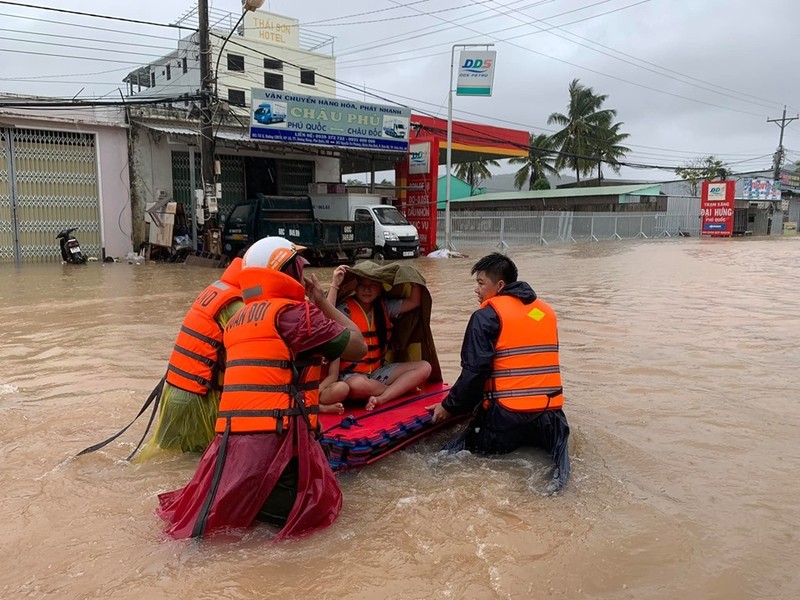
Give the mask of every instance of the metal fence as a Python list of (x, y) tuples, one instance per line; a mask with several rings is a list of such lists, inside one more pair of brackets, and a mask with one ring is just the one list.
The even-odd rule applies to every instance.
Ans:
[[(698, 214), (672, 212), (658, 213), (629, 213), (539, 212), (458, 211), (451, 213), (451, 244), (476, 244), (502, 246), (547, 245), (557, 243), (597, 242), (606, 240), (641, 239), (699, 235), (700, 218)], [(437, 239), (443, 244), (445, 237), (445, 224), (444, 211), (439, 211), (437, 227)]]

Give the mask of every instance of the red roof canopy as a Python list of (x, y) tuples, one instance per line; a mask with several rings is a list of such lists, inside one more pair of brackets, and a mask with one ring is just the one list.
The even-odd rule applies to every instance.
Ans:
[[(528, 156), (529, 132), (527, 131), (460, 121), (452, 121), (452, 142), (453, 162), (467, 162), (476, 160), (482, 157), (495, 159)], [(412, 129), (410, 143), (417, 136), (434, 136), (439, 138), (440, 164), (445, 162), (444, 158), (446, 151), (447, 125), (446, 119), (411, 114)]]

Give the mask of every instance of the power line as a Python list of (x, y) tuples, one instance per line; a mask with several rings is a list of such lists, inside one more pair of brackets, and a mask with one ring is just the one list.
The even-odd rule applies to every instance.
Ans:
[(174, 24), (168, 24), (111, 16), (64, 9), (51, 7), (40, 6), (15, 2), (7, 0), (0, 0), (0, 4), (24, 8), (56, 12), (58, 13), (97, 18), (130, 23), (152, 26), (189, 30), (194, 29)]
[(47, 107), (48, 108), (102, 107), (107, 106), (118, 106), (149, 105), (198, 99), (199, 95), (191, 95), (188, 94), (179, 96), (155, 98), (134, 99), (123, 101), (115, 101), (101, 102), (89, 100), (35, 100), (31, 99), (23, 100), (4, 101), (0, 98), (0, 108), (18, 108), (33, 109)]
[[(142, 48), (150, 48), (157, 49), (167, 54), (176, 51), (167, 49), (162, 45), (156, 45), (128, 42), (121, 40), (114, 40), (95, 38), (88, 38), (85, 36), (72, 36), (68, 35), (39, 32), (0, 28), (0, 31), (47, 37), (51, 40), (53, 38), (73, 40), (79, 40), (85, 42), (98, 42)], [(54, 45), (55, 43), (51, 41), (40, 42), (40, 41), (6, 37), (4, 40), (20, 41), (27, 43), (33, 43), (45, 45)], [(175, 42), (170, 37), (170, 41)]]
[[(380, 40), (368, 42), (346, 48), (337, 53), (338, 57), (361, 53), (399, 43), (408, 41), (454, 29), (460, 26), (456, 21), (478, 16), (492, 11), (483, 10), (476, 13), (454, 19), (451, 26), (431, 25), (418, 30), (411, 35), (407, 32), (383, 38)], [(445, 45), (450, 46), (450, 41), (417, 48), (366, 58), (350, 60), (353, 62), (398, 55)], [(594, 3), (566, 11), (547, 17), (549, 19), (584, 10), (613, 1), (611, 0), (599, 0)], [(544, 4), (552, 2), (554, 0), (539, 0), (523, 7), (518, 10), (526, 10)], [(489, 16), (467, 21), (465, 24), (484, 23), (497, 17)], [(508, 32), (523, 27), (519, 26), (501, 28), (490, 33)], [(505, 6), (510, 7), (525, 0), (515, 0)], [(579, 22), (587, 19), (582, 19), (574, 22)], [(395, 40), (389, 44), (389, 40)]]
[(83, 29), (87, 29), (100, 31), (111, 32), (116, 34), (133, 35), (140, 38), (143, 37), (176, 41), (172, 37), (121, 30), (88, 25), (33, 17), (8, 13), (0, 13), (0, 16), (45, 23), (49, 23), (63, 26), (76, 27)]
[[(635, 82), (575, 63), (540, 52), (531, 48), (510, 42), (506, 39), (504, 39), (488, 34), (484, 34), (478, 30), (460, 25), (459, 26), (480, 35), (486, 35), (497, 42), (502, 42), (531, 53), (541, 56), (593, 73), (600, 75), (638, 87), (689, 101), (714, 107), (759, 117), (764, 115), (739, 109), (732, 108), (677, 94)], [(650, 0), (640, 0), (626, 8), (631, 8), (638, 5), (652, 1)], [(446, 22), (448, 21), (437, 16), (433, 17)]]
[[(497, 8), (489, 7), (502, 15), (508, 16), (518, 21), (537, 28), (541, 32), (545, 32), (564, 40), (611, 58), (669, 79), (707, 91), (766, 108), (774, 108), (769, 105), (744, 99), (740, 96), (748, 96), (773, 104), (782, 104), (735, 91), (715, 84), (713, 88), (687, 82), (675, 76), (666, 74), (625, 59), (583, 43), (573, 40), (566, 36), (552, 30), (563, 28), (557, 25), (552, 25), (545, 20), (527, 15), (524, 16), (549, 26), (549, 29), (545, 29), (534, 23), (528, 23), (510, 13), (522, 11), (511, 11), (501, 14)], [(691, 79), (706, 84), (710, 82), (683, 74), (617, 50), (594, 41), (588, 38), (564, 31), (568, 35), (584, 40), (590, 43), (607, 49), (640, 62), (650, 65), (659, 69), (673, 73), (685, 79)], [(735, 94), (731, 94), (720, 91), (724, 89)]]
[(141, 62), (136, 62), (102, 58), (68, 55), (31, 51), (26, 51), (0, 48), (0, 52), (6, 52), (18, 54), (22, 54), (44, 56), (62, 58), (69, 58), (87, 60), (98, 62), (102, 62), (120, 64), (126, 64), (130, 65), (141, 66)]
[[(526, 144), (521, 144), (496, 136), (491, 136), (462, 122), (460, 137), (477, 141), (502, 143), (528, 150), (537, 150), (544, 153), (597, 162), (597, 157), (579, 155), (551, 149), (536, 148)], [(351, 89), (359, 93), (366, 93), (372, 97), (412, 110), (412, 107), (366, 90), (356, 85), (319, 74), (321, 78), (327, 79)], [(678, 168), (687, 168), (680, 165), (658, 165), (642, 163), (631, 161), (614, 161), (613, 165), (624, 166), (634, 168), (668, 170), (673, 171)], [(278, 59), (269, 54), (233, 40), (228, 41), (232, 44), (244, 48), (268, 58)], [(441, 134), (445, 131), (439, 128), (422, 126), (421, 129)], [(415, 111), (427, 116), (435, 117), (436, 116), (415, 108)], [(464, 133), (463, 129), (477, 133), (478, 135)], [(282, 62), (291, 66), (298, 66), (286, 60)], [(216, 34), (212, 33), (216, 37), (221, 37)], [(610, 161), (602, 161), (607, 163)]]
[[(10, 37), (6, 37), (1, 39), (4, 41), (18, 42), (58, 47), (75, 48), (87, 51), (107, 52), (117, 52), (118, 50), (114, 49), (88, 46), (85, 44), (80, 45), (54, 42), (47, 42), (44, 44), (35, 40), (27, 40), (19, 38)], [(125, 55), (130, 55), (152, 57), (154, 53), (138, 52), (128, 50)], [(168, 54), (177, 54), (178, 50), (177, 49), (166, 53)], [(150, 62), (156, 62), (157, 57)], [(116, 42), (110, 41), (107, 43), (118, 43)]]
[[(414, 18), (418, 18), (423, 15), (398, 15), (396, 16), (378, 19), (340, 23), (332, 23), (328, 24), (324, 21), (311, 22), (303, 25), (328, 26), (345, 26), (365, 24), (369, 24)], [(476, 0), (469, 4), (458, 6), (439, 9), (425, 14), (435, 14), (454, 11), (493, 1), (494, 0)], [(414, 4), (418, 4), (422, 2), (412, 2), (404, 5), (385, 8), (374, 12), (378, 12), (392, 10), (397, 10), (401, 8), (407, 8)], [(537, 2), (537, 4), (556, 1), (557, 0), (544, 0), (544, 2)]]
[[(121, 67), (123, 68), (112, 69), (96, 72), (64, 74), (58, 75), (54, 74), (30, 76), (14, 78), (8, 77), (0, 77), (0, 81), (15, 81), (19, 82), (24, 81), (29, 81), (33, 83), (37, 83), (37, 80), (47, 80), (48, 83), (65, 83), (51, 80), (58, 77), (77, 77), (99, 75), (107, 74), (122, 71), (129, 71), (128, 67)], [(102, 82), (88, 82), (94, 84), (102, 84)]]

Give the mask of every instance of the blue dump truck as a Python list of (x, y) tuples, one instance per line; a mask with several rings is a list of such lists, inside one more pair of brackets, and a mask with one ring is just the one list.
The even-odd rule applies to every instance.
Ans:
[(374, 237), (374, 223), (365, 221), (333, 220), (319, 220), (315, 216), (310, 196), (269, 196), (258, 194), (254, 198), (237, 203), (224, 223), (222, 244), (223, 252), (231, 257), (238, 256), (258, 239), (269, 236), (279, 236), (306, 247), (303, 256), (316, 266), (339, 264), (354, 264), (357, 253), (372, 248)]

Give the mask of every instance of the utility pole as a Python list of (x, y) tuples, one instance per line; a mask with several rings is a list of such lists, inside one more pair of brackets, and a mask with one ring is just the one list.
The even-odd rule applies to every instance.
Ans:
[(205, 206), (209, 207), (209, 199), (216, 196), (213, 126), (211, 112), (211, 104), (214, 98), (214, 75), (211, 69), (211, 50), (209, 34), (208, 0), (198, 0), (198, 30), (200, 54), (201, 98), (200, 102), (201, 172)]
[(788, 124), (795, 120), (799, 119), (800, 115), (793, 117), (786, 118), (786, 107), (784, 105), (782, 117), (781, 119), (767, 119), (767, 122), (775, 122), (780, 128), (780, 135), (778, 148), (774, 156), (774, 171), (773, 175), (775, 180), (780, 180), (780, 168), (783, 157), (783, 143), (784, 131)]

